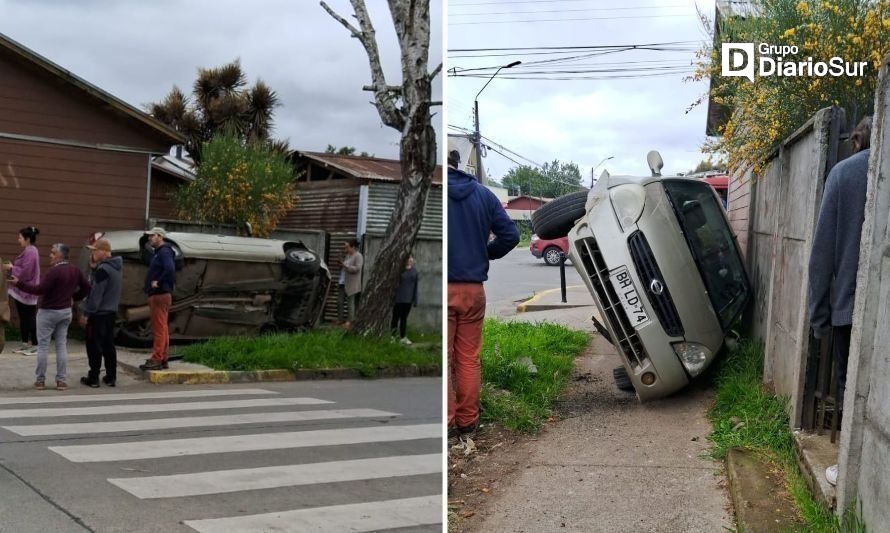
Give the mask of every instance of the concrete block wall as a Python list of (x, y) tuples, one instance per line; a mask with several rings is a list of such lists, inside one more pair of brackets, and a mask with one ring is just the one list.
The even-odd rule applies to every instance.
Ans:
[(789, 413), (793, 427), (800, 423), (807, 352), (809, 348), (809, 324), (807, 314), (807, 273), (810, 250), (832, 143), (837, 142), (831, 131), (836, 130), (843, 115), (837, 107), (822, 110), (783, 142), (760, 175), (745, 174), (733, 177), (729, 210), (737, 222), (733, 227), (738, 232), (746, 218), (748, 223), (746, 261), (754, 292), (752, 307), (749, 313), (750, 335), (765, 345), (764, 382), (778, 394), (789, 397)]

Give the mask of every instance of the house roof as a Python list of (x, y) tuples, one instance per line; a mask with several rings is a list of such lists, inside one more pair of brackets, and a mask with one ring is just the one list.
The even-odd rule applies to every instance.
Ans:
[(185, 136), (142, 111), (81, 78), (8, 37), (0, 32), (0, 52), (7, 51), (15, 57), (40, 69), (79, 89), (91, 97), (107, 105), (115, 112), (128, 118), (133, 119), (152, 129), (157, 133), (167, 138), (173, 143), (181, 144), (186, 142)]
[(190, 160), (181, 159), (170, 155), (153, 157), (152, 162), (152, 168), (162, 171), (168, 174), (186, 181), (193, 181), (196, 176), (196, 171), (194, 163)]
[(517, 195), (519, 196), (510, 197), (508, 203), (512, 203), (520, 199), (526, 199), (543, 203), (547, 203), (553, 199), (551, 198), (537, 196), (521, 195)]
[[(396, 160), (362, 156), (351, 156), (317, 152), (296, 151), (297, 155), (313, 161), (323, 166), (331, 167), (353, 177), (358, 178), (379, 181), (397, 182), (401, 181), (401, 166), (400, 161)], [(442, 184), (442, 165), (437, 165), (434, 171), (432, 183), (437, 184)]]

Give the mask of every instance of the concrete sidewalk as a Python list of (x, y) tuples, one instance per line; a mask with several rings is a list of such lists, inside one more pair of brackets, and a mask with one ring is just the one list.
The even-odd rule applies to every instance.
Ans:
[[(157, 373), (153, 372), (145, 373), (138, 368), (150, 355), (150, 351), (133, 350), (117, 347), (118, 360), (117, 387), (126, 387), (143, 382), (147, 378), (152, 381), (150, 374), (167, 374), (173, 372), (214, 372), (206, 366), (178, 361), (171, 361), (169, 371)], [(12, 353), (20, 344), (16, 341), (8, 341), (0, 357), (0, 391), (23, 390), (33, 389), (35, 380), (36, 356), (28, 356)], [(87, 375), (89, 367), (84, 342), (69, 338), (68, 345), (67, 383), (69, 388), (82, 387), (89, 388), (80, 383), (80, 377)], [(55, 348), (51, 347), (48, 359), (46, 375), (47, 388), (53, 388), (55, 384), (56, 365), (55, 360)], [(102, 373), (104, 377), (104, 366)]]
[(611, 345), (595, 332), (589, 317), (597, 313), (589, 295), (590, 306), (574, 307), (587, 292), (572, 288), (566, 305), (560, 305), (559, 291), (547, 292), (531, 305), (549, 306), (546, 310), (521, 312), (503, 319), (533, 322), (547, 321), (590, 332), (593, 338), (587, 353), (576, 360), (574, 380), (559, 401), (559, 417), (534, 440), (522, 443), (514, 456), (524, 458), (517, 472), (491, 489), (489, 503), (467, 522), (465, 531), (508, 531), (523, 532), (554, 531), (724, 531), (735, 527), (722, 463), (704, 457), (711, 447), (707, 437), (712, 429), (705, 412), (712, 401), (712, 390), (694, 385), (667, 399), (640, 405), (633, 394), (616, 389), (611, 370), (621, 364)]

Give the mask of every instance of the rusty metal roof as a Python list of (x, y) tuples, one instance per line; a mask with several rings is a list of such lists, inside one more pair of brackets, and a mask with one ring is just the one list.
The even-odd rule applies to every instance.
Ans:
[[(399, 160), (386, 159), (363, 156), (350, 156), (327, 153), (298, 151), (297, 155), (314, 161), (324, 166), (329, 166), (355, 178), (393, 182), (401, 181), (401, 166)], [(432, 183), (442, 185), (442, 165), (437, 165), (433, 174)]]

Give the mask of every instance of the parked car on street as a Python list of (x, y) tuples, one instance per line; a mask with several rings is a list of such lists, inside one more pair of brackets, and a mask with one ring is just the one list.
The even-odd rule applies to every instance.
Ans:
[(595, 327), (614, 345), (622, 360), (623, 369), (616, 369), (615, 376), (619, 386), (632, 387), (641, 401), (664, 397), (682, 388), (707, 368), (721, 348), (733, 322), (743, 311), (751, 290), (738, 247), (721, 202), (713, 188), (703, 180), (659, 175), (663, 164), (657, 152), (649, 152), (650, 177), (606, 176), (590, 191), (570, 194), (556, 199), (539, 209), (532, 217), (534, 230), (542, 239), (568, 233), (571, 260), (592, 294), (604, 324), (594, 320)]
[[(247, 335), (268, 332), (295, 330), (314, 326), (321, 317), (331, 277), (327, 267), (316, 253), (300, 242), (194, 233), (169, 232), (166, 238), (175, 252), (176, 279), (169, 319), (171, 342), (196, 340), (225, 335)], [(123, 285), (119, 310), (117, 342), (124, 345), (139, 346), (150, 344), (152, 339), (149, 307), (142, 287), (153, 252), (143, 231), (113, 231), (104, 234), (98, 233), (92, 239), (104, 238), (110, 241), (114, 254), (123, 257)], [(85, 248), (80, 255), (80, 267), (86, 272), (89, 267), (89, 251)]]
[(568, 237), (564, 236), (553, 239), (542, 239), (537, 235), (532, 235), (530, 247), (530, 251), (535, 258), (543, 258), (546, 264), (552, 266), (558, 266), (561, 260), (562, 254), (567, 254), (569, 246)]

